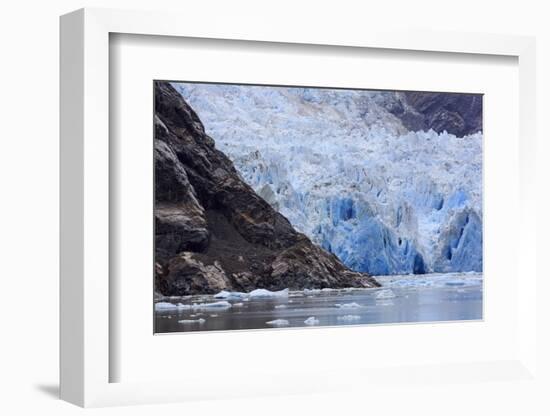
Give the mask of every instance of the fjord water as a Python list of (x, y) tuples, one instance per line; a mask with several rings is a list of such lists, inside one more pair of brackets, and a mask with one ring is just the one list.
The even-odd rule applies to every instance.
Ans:
[(209, 295), (165, 298), (161, 301), (175, 304), (200, 306), (193, 308), (155, 310), (155, 333), (227, 330), (259, 329), (264, 328), (357, 325), (445, 321), (482, 319), (483, 278), (481, 273), (449, 273), (426, 275), (404, 275), (376, 277), (383, 287), (374, 289), (311, 290), (290, 292), (287, 296), (276, 296), (269, 298), (244, 297), (236, 299), (228, 299), (224, 307), (201, 308), (200, 305), (216, 302), (215, 296)]

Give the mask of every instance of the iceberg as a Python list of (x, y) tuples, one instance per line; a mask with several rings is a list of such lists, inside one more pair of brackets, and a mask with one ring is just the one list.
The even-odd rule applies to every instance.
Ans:
[(155, 311), (172, 311), (183, 310), (192, 309), (192, 305), (185, 305), (180, 303), (176, 304), (175, 304), (168, 302), (159, 302), (155, 303)]
[(383, 289), (378, 291), (377, 290), (376, 296), (375, 294), (376, 299), (392, 299), (396, 297), (395, 293), (390, 289)]
[(223, 290), (213, 296), (216, 299), (235, 300), (245, 299), (248, 295), (248, 294), (241, 292), (232, 292)]
[(198, 324), (200, 325), (205, 323), (207, 321), (203, 318), (198, 318), (200, 319), (190, 319), (178, 320), (178, 323), (181, 324)]
[(274, 320), (266, 322), (267, 325), (278, 327), (288, 326), (289, 325), (289, 321), (284, 319), (277, 319), (275, 320)]
[(312, 317), (307, 318), (304, 322), (305, 325), (312, 326), (317, 325), (319, 324), (319, 320), (312, 316)]
[(157, 302), (155, 305), (155, 310), (158, 311), (162, 311), (177, 310), (177, 305), (167, 302)]
[(229, 302), (225, 301), (217, 301), (219, 302), (207, 303), (203, 303), (199, 304), (195, 303), (190, 306), (191, 309), (196, 310), (221, 310), (230, 309), (232, 306)]
[(313, 295), (322, 293), (322, 290), (320, 289), (307, 289), (307, 288), (303, 290), (303, 294), (306, 295)]
[(289, 295), (289, 291), (288, 289), (284, 289), (280, 291), (270, 291), (266, 289), (257, 289), (255, 290), (254, 290), (249, 293), (249, 297), (252, 299), (258, 299), (281, 298), (287, 298)]
[(351, 322), (360, 320), (362, 318), (358, 315), (345, 315), (343, 316), (339, 316), (338, 315), (337, 320), (345, 322)]
[(348, 309), (359, 308), (363, 307), (355, 302), (350, 302), (352, 303), (336, 304), (335, 305), (335, 306), (342, 309)]

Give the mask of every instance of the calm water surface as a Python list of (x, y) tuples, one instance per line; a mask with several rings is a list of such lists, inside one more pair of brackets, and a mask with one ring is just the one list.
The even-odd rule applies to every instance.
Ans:
[[(482, 306), (483, 280), (481, 274), (461, 274), (453, 273), (416, 276), (398, 276), (376, 277), (383, 287), (378, 289), (354, 289), (290, 292), (288, 296), (261, 299), (244, 297), (240, 299), (216, 299), (212, 296), (171, 297), (157, 300), (167, 306), (180, 304), (180, 309), (155, 310), (155, 332), (159, 333), (291, 327), (355, 325), (412, 322), (467, 320), (482, 320)], [(227, 302), (216, 306), (201, 308), (201, 305), (220, 301)]]

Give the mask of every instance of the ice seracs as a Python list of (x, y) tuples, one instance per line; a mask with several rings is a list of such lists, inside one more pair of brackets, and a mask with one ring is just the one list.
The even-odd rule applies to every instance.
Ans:
[(247, 86), (173, 83), (175, 87), (198, 113), (208, 133), (215, 139), (217, 147), (231, 158), (243, 178), (263, 198), (290, 220), (293, 226), (325, 249), (335, 254), (350, 268), (376, 275), (416, 273), (482, 271), (482, 132), (459, 138), (444, 131), (409, 131), (392, 112), (400, 101), (399, 93), (391, 92), (293, 88), (271, 88)]

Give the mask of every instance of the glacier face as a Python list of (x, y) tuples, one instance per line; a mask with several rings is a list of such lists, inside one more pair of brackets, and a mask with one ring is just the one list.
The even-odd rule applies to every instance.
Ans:
[(444, 132), (408, 131), (400, 120), (389, 111), (396, 105), (404, 105), (399, 92), (223, 85), (216, 84), (172, 83), (176, 89), (197, 113), (218, 148), (231, 158), (245, 181), (277, 210), (287, 217), (294, 227), (337, 256), (352, 269), (378, 275), (438, 272), (482, 271), (482, 132), (460, 137)]

